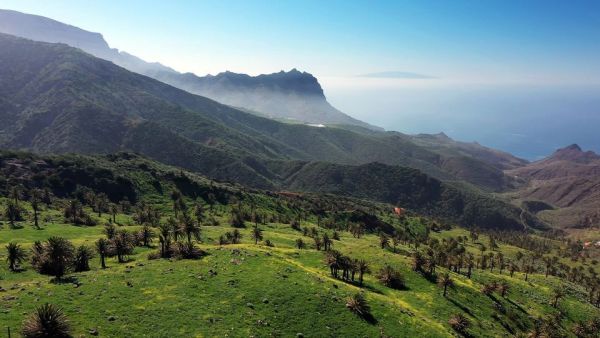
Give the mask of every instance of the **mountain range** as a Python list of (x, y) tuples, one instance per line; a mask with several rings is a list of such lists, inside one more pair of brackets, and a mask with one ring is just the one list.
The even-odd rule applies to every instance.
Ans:
[(558, 150), (549, 157), (522, 167), (508, 170), (507, 174), (515, 177), (515, 179), (524, 181), (522, 188), (510, 194), (521, 201), (542, 201), (548, 205), (540, 211), (540, 216), (564, 227), (586, 227), (597, 226), (600, 220), (600, 159), (600, 155), (590, 151), (583, 151), (578, 145), (574, 144)]
[[(124, 150), (134, 151), (165, 163), (185, 168), (218, 180), (235, 182), (262, 189), (284, 189), (295, 186), (298, 190), (331, 192), (376, 199), (390, 203), (403, 203), (420, 191), (429, 194), (436, 207), (431, 211), (455, 220), (474, 224), (488, 213), (499, 221), (485, 223), (513, 228), (522, 226), (518, 209), (486, 195), (473, 185), (466, 187), (442, 165), (446, 161), (479, 163), (478, 170), (488, 170), (492, 176), (499, 173), (501, 180), (505, 179), (501, 170), (476, 158), (461, 155), (453, 159), (414, 144), (411, 138), (398, 133), (358, 132), (337, 128), (320, 128), (279, 122), (247, 113), (132, 72), (66, 45), (36, 42), (7, 35), (0, 35), (0, 96), (2, 104), (0, 146), (49, 153), (75, 152), (84, 154), (109, 153)], [(358, 189), (334, 189), (327, 191), (313, 176), (331, 177), (336, 183), (336, 175), (326, 175), (320, 170), (329, 171), (342, 172), (346, 180), (361, 182)], [(381, 180), (369, 183), (365, 170), (353, 166), (380, 161)], [(412, 182), (403, 188), (386, 195), (369, 193), (364, 190), (383, 191), (394, 181), (401, 182), (408, 179)], [(470, 220), (464, 219), (466, 208), (481, 204), (481, 214)], [(394, 169), (398, 164), (422, 170), (425, 174), (416, 174)], [(320, 161), (331, 162), (323, 167), (310, 164)], [(540, 226), (535, 220), (526, 225)]]
[[(297, 70), (257, 76), (227, 72), (205, 77), (180, 73), (160, 64), (146, 62), (132, 55), (110, 48), (102, 36), (46, 18), (0, 9), (0, 31), (12, 35), (0, 35), (0, 146), (44, 153), (78, 153), (89, 154), (134, 151), (164, 163), (181, 167), (217, 180), (233, 182), (260, 189), (307, 191), (351, 196), (406, 206), (423, 212), (473, 225), (483, 222), (513, 228), (524, 226), (540, 228), (545, 226), (532, 213), (551, 223), (577, 225), (594, 223), (597, 215), (587, 211), (596, 209), (598, 156), (573, 146), (560, 150), (548, 159), (532, 163), (503, 152), (472, 143), (455, 141), (442, 133), (411, 135), (382, 130), (351, 118), (330, 106), (316, 77)], [(529, 210), (527, 203), (541, 200), (554, 210)], [(513, 200), (515, 207), (493, 196), (491, 191)]]
[(254, 76), (227, 72), (201, 77), (191, 73), (181, 73), (158, 63), (150, 63), (125, 52), (110, 47), (101, 34), (91, 32), (47, 18), (8, 10), (0, 10), (0, 32), (43, 42), (62, 43), (78, 48), (97, 57), (107, 60), (127, 69), (156, 79), (192, 93), (211, 98), (220, 102), (270, 117), (302, 123), (334, 125), (355, 125), (376, 130), (383, 129), (355, 119), (337, 110), (327, 102), (322, 89), (316, 78), (309, 73), (292, 70), (288, 72), (281, 71), (273, 74)]

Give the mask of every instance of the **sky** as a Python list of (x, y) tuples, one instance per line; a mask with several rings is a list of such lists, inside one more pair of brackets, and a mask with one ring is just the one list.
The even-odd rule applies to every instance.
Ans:
[(332, 77), (391, 71), (415, 72), (450, 80), (463, 80), (493, 82), (516, 82), (573, 83), (597, 81), (600, 75), (600, 1), (533, 1), (341, 1), (283, 0), (279, 1), (227, 0), (186, 1), (96, 0), (83, 1), (75, 0), (0, 0), (0, 7), (46, 16), (89, 30), (101, 32), (112, 47), (122, 49), (150, 61), (158, 61), (181, 71), (190, 71), (201, 75), (227, 70), (255, 74), (297, 68), (322, 76)]
[[(218, 73), (226, 70), (251, 74), (271, 73), (294, 68), (312, 73), (318, 78), (332, 104), (348, 114), (389, 129), (412, 133), (442, 131), (460, 140), (477, 141), (533, 159), (548, 153), (566, 141), (600, 151), (600, 139), (591, 129), (600, 111), (600, 1), (568, 0), (409, 1), (217, 0), (192, 1), (110, 0), (0, 0), (0, 7), (48, 17), (88, 30), (102, 33), (111, 47), (126, 51), (147, 60), (160, 62), (177, 70), (201, 75)], [(549, 129), (565, 139), (546, 136)], [(580, 124), (556, 123), (564, 120), (576, 121)], [(406, 76), (403, 72), (425, 76)]]

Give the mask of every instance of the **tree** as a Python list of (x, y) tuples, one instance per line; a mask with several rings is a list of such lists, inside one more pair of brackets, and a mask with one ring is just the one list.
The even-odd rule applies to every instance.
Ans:
[(556, 287), (558, 288), (554, 288), (552, 294), (552, 300), (553, 298), (552, 305), (555, 309), (558, 305), (559, 300), (563, 298), (566, 294), (563, 287)]
[(68, 319), (64, 314), (61, 309), (51, 304), (47, 304), (47, 303), (35, 309), (37, 310), (24, 321), (22, 329), (22, 335), (26, 338), (66, 338), (71, 337), (70, 332), (70, 327)]
[(460, 313), (458, 313), (451, 316), (448, 322), (449, 325), (457, 332), (464, 335), (469, 327), (470, 326), (470, 322), (467, 317)]
[(72, 267), (74, 258), (74, 248), (70, 241), (60, 237), (49, 237), (43, 245), (38, 246), (34, 245), (33, 253), (34, 252), (33, 262), (35, 262), (34, 267), (39, 272), (43, 274), (48, 274), (54, 276), (59, 279), (63, 277)]
[(404, 279), (400, 272), (396, 270), (389, 265), (385, 265), (384, 267), (380, 269), (377, 275), (378, 280), (384, 285), (391, 288), (398, 289), (403, 289), (406, 287)]
[(20, 185), (16, 185), (9, 188), (9, 197), (15, 205), (19, 206), (19, 202), (22, 197), (23, 191), (22, 187)]
[(359, 275), (359, 283), (362, 287), (363, 283), (363, 278), (364, 274), (369, 272), (370, 270), (367, 262), (366, 261), (361, 259), (361, 260), (356, 261), (355, 264), (357, 268)]
[(43, 192), (42, 191), (38, 189), (34, 189), (31, 194), (31, 196), (30, 203), (33, 211), (34, 221), (34, 225), (37, 229), (41, 228), (39, 226), (39, 212), (42, 201), (42, 196)]
[(112, 217), (112, 222), (115, 223), (116, 223), (116, 215), (117, 215), (119, 211), (119, 207), (118, 205), (114, 203), (110, 203), (109, 207), (109, 211)]
[(133, 246), (131, 236), (127, 231), (122, 230), (117, 232), (112, 240), (112, 246), (114, 250), (114, 253), (117, 257), (119, 263), (124, 263), (127, 255), (131, 254), (133, 251)]
[(110, 245), (109, 241), (103, 238), (100, 238), (96, 243), (96, 250), (98, 253), (100, 257), (101, 265), (102, 269), (106, 269), (105, 259), (109, 254)]
[(108, 209), (109, 203), (110, 203), (107, 195), (103, 193), (99, 193), (96, 197), (94, 201), (94, 210), (98, 213), (98, 217), (102, 217), (102, 212)]
[(88, 247), (84, 245), (80, 245), (77, 249), (74, 260), (74, 271), (76, 272), (89, 271), (90, 269), (89, 265), (89, 261), (93, 256), (93, 251)]
[(181, 209), (181, 204), (182, 206), (181, 200), (182, 202), (182, 196), (180, 191), (176, 189), (171, 192), (170, 196), (173, 203), (173, 210), (176, 218), (178, 215), (178, 213)]
[(151, 227), (147, 225), (144, 225), (140, 230), (138, 234), (139, 238), (139, 239), (142, 243), (143, 246), (148, 247), (149, 247), (152, 242), (153, 236), (154, 238), (154, 233)]
[(81, 204), (78, 200), (74, 199), (70, 200), (64, 210), (64, 216), (71, 221), (72, 224), (80, 224), (80, 222), (81, 218), (84, 213)]
[(497, 288), (500, 293), (500, 294), (502, 297), (506, 297), (507, 294), (510, 289), (510, 285), (506, 282), (503, 282), (499, 284)]
[(205, 218), (204, 207), (200, 202), (199, 202), (197, 202), (194, 209), (194, 214), (198, 223), (201, 225)]
[(172, 227), (167, 223), (161, 223), (159, 226), (159, 240), (161, 247), (161, 257), (165, 258), (167, 257), (170, 250)]
[(262, 231), (256, 224), (252, 229), (251, 237), (254, 239), (256, 245), (257, 243), (263, 239), (263, 236)]
[(515, 271), (518, 271), (518, 269), (517, 265), (513, 262), (512, 261), (509, 265), (509, 270), (511, 279), (513, 276)]
[(453, 281), (448, 273), (444, 273), (446, 274), (443, 274), (438, 282), (438, 285), (443, 288), (443, 296), (446, 297), (447, 295), (447, 290), (450, 286), (450, 288), (454, 286), (454, 282)]
[(300, 238), (299, 237), (296, 241), (296, 247), (299, 249), (303, 249), (307, 246), (306, 245), (302, 239)]
[(384, 249), (389, 246), (389, 238), (384, 232), (380, 233), (379, 238), (381, 249)]
[(200, 240), (201, 232), (201, 228), (196, 221), (194, 221), (186, 211), (182, 211), (181, 216), (179, 220), (179, 225), (181, 232), (185, 234), (187, 238), (187, 242), (191, 244), (192, 238), (198, 241)]
[(7, 261), (9, 264), (9, 271), (15, 272), (19, 270), (20, 265), (26, 258), (26, 253), (24, 249), (18, 244), (10, 241), (6, 247), (7, 251)]
[(11, 228), (15, 228), (15, 224), (17, 221), (21, 221), (23, 220), (22, 213), (23, 212), (21, 208), (18, 204), (13, 201), (9, 201), (7, 204), (4, 214), (5, 216), (9, 221), (10, 226)]
[(370, 308), (367, 302), (362, 293), (357, 293), (348, 297), (346, 300), (346, 307), (352, 312), (361, 317), (366, 317), (370, 315)]
[(332, 241), (327, 233), (324, 233), (322, 237), (322, 241), (323, 247), (325, 251), (331, 250), (332, 242)]

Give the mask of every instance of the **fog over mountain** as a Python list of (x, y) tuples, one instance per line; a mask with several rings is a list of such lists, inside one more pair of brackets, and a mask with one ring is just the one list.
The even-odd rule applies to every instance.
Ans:
[(317, 79), (309, 73), (294, 69), (290, 71), (252, 77), (248, 75), (225, 72), (212, 76), (201, 77), (191, 73), (182, 74), (159, 63), (150, 63), (125, 52), (110, 48), (101, 34), (90, 32), (41, 16), (31, 15), (9, 10), (0, 10), (0, 32), (43, 42), (64, 43), (83, 50), (93, 55), (110, 61), (129, 70), (149, 76), (192, 93), (208, 97), (220, 102), (273, 118), (302, 123), (336, 125), (355, 125), (377, 130), (383, 130), (348, 116), (329, 104)]

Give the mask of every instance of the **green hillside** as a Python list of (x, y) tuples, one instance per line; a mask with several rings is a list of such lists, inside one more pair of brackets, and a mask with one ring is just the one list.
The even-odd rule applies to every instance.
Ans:
[[(319, 337), (326, 336), (444, 337), (458, 335), (484, 337), (536, 334), (548, 337), (574, 336), (574, 332), (592, 335), (598, 324), (598, 296), (596, 251), (582, 252), (579, 246), (553, 234), (478, 230), (473, 232), (423, 216), (411, 209), (398, 217), (390, 205), (325, 194), (274, 193), (214, 182), (197, 175), (126, 153), (99, 157), (71, 156), (40, 157), (25, 153), (4, 153), (1, 160), (0, 204), (3, 214), (0, 232), (0, 270), (0, 323), (17, 334), (29, 314), (46, 301), (60, 307), (69, 321), (73, 336), (119, 336), (126, 332), (132, 336), (222, 337), (275, 336)], [(44, 242), (54, 236), (66, 239), (76, 247), (83, 245), (93, 249), (100, 237), (109, 240), (105, 269), (101, 268), (99, 253), (94, 253), (87, 270), (76, 272), (70, 269), (61, 279), (36, 272), (46, 267), (34, 259), (48, 259), (31, 251), (37, 241)], [(18, 244), (28, 256), (10, 271), (6, 247), (10, 243)], [(361, 285), (360, 277), (361, 264), (368, 267)], [(38, 227), (33, 226), (37, 214)]]
[[(501, 168), (485, 157), (434, 151), (416, 144), (409, 138), (399, 133), (367, 133), (339, 128), (321, 128), (283, 123), (253, 115), (186, 92), (144, 76), (131, 72), (78, 50), (64, 45), (36, 42), (0, 34), (0, 108), (0, 146), (42, 152), (105, 153), (134, 148), (143, 149), (145, 155), (163, 161), (166, 157), (157, 155), (154, 150), (164, 142), (147, 137), (140, 140), (139, 127), (152, 122), (158, 133), (172, 133), (173, 143), (193, 143), (193, 154), (175, 154), (191, 157), (184, 167), (196, 171), (201, 162), (227, 163), (238, 167), (240, 158), (251, 157), (256, 161), (273, 160), (290, 160), (323, 161), (355, 165), (374, 162), (413, 167), (441, 180), (464, 180), (488, 190), (502, 190), (506, 184)], [(243, 176), (249, 179), (243, 183), (261, 182), (263, 188), (269, 179), (269, 174), (254, 169)], [(204, 169), (203, 174), (213, 177), (213, 172)], [(174, 162), (173, 155), (168, 164), (182, 165)]]

